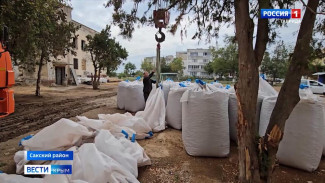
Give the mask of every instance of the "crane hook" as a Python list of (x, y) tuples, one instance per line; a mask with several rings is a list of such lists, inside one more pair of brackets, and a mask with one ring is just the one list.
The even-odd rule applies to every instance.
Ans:
[[(158, 32), (156, 34), (155, 33), (155, 38), (158, 43), (160, 43), (164, 41), (165, 39), (165, 35), (162, 31), (161, 29), (163, 28), (159, 28)], [(160, 34), (160, 37), (158, 37), (158, 33)]]

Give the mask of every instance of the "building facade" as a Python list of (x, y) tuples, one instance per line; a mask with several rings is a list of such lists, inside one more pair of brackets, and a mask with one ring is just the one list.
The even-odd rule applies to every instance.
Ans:
[[(71, 40), (74, 44), (74, 50), (76, 54), (75, 56), (69, 52), (67, 55), (56, 58), (52, 58), (51, 62), (47, 62), (43, 67), (41, 75), (41, 83), (44, 85), (51, 85), (54, 83), (57, 85), (64, 85), (76, 83), (77, 77), (88, 77), (94, 73), (94, 67), (91, 58), (90, 53), (85, 51), (85, 47), (88, 42), (86, 38), (87, 34), (93, 36), (98, 32), (76, 21), (72, 20), (71, 15), (72, 7), (64, 7), (63, 9), (67, 16), (67, 20), (72, 22), (79, 27), (79, 28), (75, 34), (77, 36)], [(22, 72), (18, 77), (22, 76), (22, 80), (28, 83), (34, 83), (37, 77), (37, 73), (38, 67), (36, 67), (35, 72), (20, 71)]]
[(209, 75), (204, 69), (205, 65), (210, 62), (212, 61), (212, 57), (211, 50), (209, 49), (203, 49), (199, 48), (197, 49), (189, 49), (185, 52), (178, 52), (176, 53), (176, 57), (182, 58), (184, 66), (184, 68), (183, 72), (185, 76), (204, 77), (211, 77), (214, 75)]

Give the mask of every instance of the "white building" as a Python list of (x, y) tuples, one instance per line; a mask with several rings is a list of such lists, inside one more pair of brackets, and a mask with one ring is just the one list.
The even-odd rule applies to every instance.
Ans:
[(212, 75), (210, 75), (204, 70), (204, 66), (211, 61), (212, 61), (212, 57), (211, 50), (209, 49), (203, 49), (199, 48), (197, 49), (189, 49), (185, 52), (176, 52), (176, 57), (178, 57), (182, 58), (184, 65), (184, 70), (183, 72), (185, 76), (208, 77), (212, 77)]
[[(94, 73), (94, 68), (93, 64), (91, 60), (90, 53), (85, 51), (85, 47), (88, 42), (86, 36), (89, 35), (95, 36), (94, 35), (99, 32), (71, 19), (71, 15), (72, 7), (64, 7), (63, 9), (67, 16), (67, 20), (72, 22), (76, 25), (80, 27), (75, 34), (77, 36), (71, 40), (74, 44), (74, 51), (76, 52), (76, 56), (69, 53), (64, 57), (62, 56), (55, 59), (53, 57), (52, 62), (47, 62), (43, 67), (41, 75), (41, 83), (44, 85), (50, 85), (54, 83), (58, 85), (62, 85), (74, 83), (76, 77), (86, 77)], [(35, 72), (31, 73), (23, 70), (21, 76), (23, 76), (23, 80), (28, 83), (35, 83), (38, 67), (36, 67)], [(106, 73), (104, 70), (102, 73)]]
[[(161, 57), (160, 60), (161, 62), (163, 58), (164, 60), (165, 58), (166, 64), (170, 64), (174, 59), (174, 56), (172, 55), (167, 55), (169, 56)], [(152, 57), (145, 57), (144, 60), (146, 60), (150, 62), (151, 62), (154, 67), (156, 66), (156, 58), (158, 57), (154, 56), (150, 56)]]

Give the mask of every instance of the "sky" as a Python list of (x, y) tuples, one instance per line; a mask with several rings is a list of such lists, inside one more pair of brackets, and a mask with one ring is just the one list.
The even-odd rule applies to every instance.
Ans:
[[(157, 30), (153, 25), (152, 27), (146, 26), (142, 26), (136, 29), (131, 40), (128, 40), (119, 35), (119, 28), (112, 25), (112, 35), (122, 46), (126, 48), (129, 54), (128, 58), (124, 63), (130, 62), (135, 64), (138, 70), (144, 57), (155, 56), (156, 54), (156, 47), (157, 43), (154, 37)], [(108, 0), (71, 0), (70, 4), (73, 8), (72, 13), (72, 19), (81, 23), (99, 32), (112, 22), (112, 16), (113, 8), (105, 8), (104, 5)], [(234, 35), (234, 25), (228, 26), (223, 26), (220, 30), (218, 39), (212, 39), (210, 43), (206, 43), (204, 39), (200, 41), (191, 39), (195, 32), (196, 26), (194, 25), (187, 28), (187, 36), (182, 38), (179, 31), (174, 35), (164, 30), (166, 37), (165, 41), (161, 45), (161, 56), (173, 55), (175, 56), (177, 51), (186, 51), (187, 49), (204, 48), (209, 48), (209, 46), (216, 46), (220, 47), (225, 46), (223, 42), (225, 35)], [(299, 27), (299, 24), (293, 23), (288, 23), (289, 26), (279, 29), (279, 40), (284, 40), (285, 43), (289, 45), (294, 45)], [(171, 17), (170, 22), (174, 21), (176, 15), (175, 12), (171, 12)], [(116, 72), (121, 72), (125, 69), (122, 64)], [(133, 5), (130, 3), (126, 3), (126, 9), (130, 9)], [(140, 12), (144, 10), (144, 6), (139, 8)], [(271, 46), (269, 48), (271, 49), (275, 46)], [(185, 21), (180, 24), (186, 23)]]

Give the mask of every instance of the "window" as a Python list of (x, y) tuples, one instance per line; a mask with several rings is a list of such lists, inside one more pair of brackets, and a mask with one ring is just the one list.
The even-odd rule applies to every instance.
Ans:
[(203, 55), (206, 56), (210, 56), (212, 54), (209, 52), (204, 52)]
[(81, 40), (81, 48), (84, 52), (85, 51), (86, 45), (86, 44), (85, 40)]
[(196, 76), (197, 74), (197, 72), (190, 72), (191, 77), (192, 76)]
[(78, 69), (78, 59), (74, 58), (74, 69)]
[(198, 56), (198, 52), (190, 52), (190, 56)]
[(307, 85), (307, 81), (306, 80), (302, 80), (301, 83), (301, 84), (306, 85)]
[(314, 81), (310, 81), (310, 85), (313, 86), (321, 86), (317, 83), (319, 82)]
[(203, 59), (203, 61), (204, 63), (208, 63), (208, 59)]
[(197, 61), (197, 59), (193, 59), (193, 62), (196, 63)]
[(82, 61), (82, 70), (86, 70), (86, 60), (84, 58)]
[(78, 49), (78, 38), (76, 37), (74, 37), (72, 41), (73, 46), (72, 44), (72, 46), (73, 48)]

